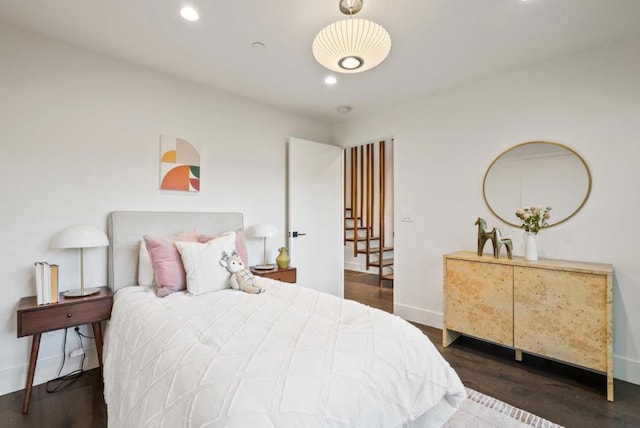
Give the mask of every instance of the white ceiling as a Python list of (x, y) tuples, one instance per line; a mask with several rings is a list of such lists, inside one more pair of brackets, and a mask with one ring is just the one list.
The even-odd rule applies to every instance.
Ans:
[[(316, 63), (310, 50), (317, 31), (334, 21), (345, 17), (338, 10), (337, 0), (0, 0), (0, 22), (42, 34), (217, 88), (309, 117), (331, 123), (403, 103), (441, 90), (640, 34), (640, 0), (431, 0), (366, 0), (359, 17), (375, 21), (389, 30), (393, 45), (390, 55), (381, 65), (369, 71), (350, 75), (337, 74), (338, 83), (330, 88), (322, 82), (330, 72)], [(200, 12), (201, 20), (192, 24), (179, 17), (179, 9), (186, 4), (194, 5)], [(336, 113), (337, 106), (349, 105), (354, 109), (347, 115)], [(261, 50), (250, 47), (255, 40), (267, 45)]]

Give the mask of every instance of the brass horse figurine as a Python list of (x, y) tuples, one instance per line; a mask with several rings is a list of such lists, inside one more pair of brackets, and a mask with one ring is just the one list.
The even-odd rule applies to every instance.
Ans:
[(486, 221), (479, 216), (474, 224), (478, 226), (478, 236), (477, 240), (478, 244), (478, 248), (477, 252), (478, 256), (482, 256), (484, 247), (488, 240), (492, 240), (493, 252), (494, 258), (499, 258), (502, 246), (504, 245), (507, 250), (507, 255), (509, 259), (512, 259), (512, 249), (513, 247), (511, 239), (507, 238), (502, 238), (500, 230), (494, 227), (491, 232), (487, 232), (487, 228)]
[(493, 253), (495, 258), (499, 258), (501, 249), (503, 245), (506, 247), (508, 259), (512, 259), (512, 252), (513, 246), (511, 238), (502, 238), (500, 230), (494, 227), (493, 249)]
[(494, 240), (495, 234), (495, 228), (490, 232), (486, 231), (487, 227), (486, 222), (483, 218), (478, 217), (475, 223), (478, 227), (478, 233), (477, 242), (478, 246), (477, 253), (478, 256), (482, 256), (484, 247), (488, 240)]

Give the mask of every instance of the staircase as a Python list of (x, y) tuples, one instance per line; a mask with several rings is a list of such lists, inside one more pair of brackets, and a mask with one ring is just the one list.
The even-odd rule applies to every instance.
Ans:
[(393, 249), (392, 242), (393, 232), (385, 230), (385, 220), (390, 223), (392, 211), (392, 204), (385, 200), (386, 177), (385, 160), (385, 141), (345, 149), (344, 154), (345, 161), (344, 176), (344, 204), (345, 208), (344, 229), (344, 246), (353, 245), (353, 258), (364, 256), (367, 271), (371, 268), (376, 268), (379, 280), (379, 287), (383, 286), (385, 281), (393, 283)]

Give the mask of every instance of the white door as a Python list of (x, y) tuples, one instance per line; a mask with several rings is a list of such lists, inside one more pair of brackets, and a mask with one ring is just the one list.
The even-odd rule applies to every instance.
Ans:
[(344, 264), (343, 229), (344, 213), (342, 187), (343, 172), (342, 148), (290, 137), (288, 147), (288, 243), (292, 266), (297, 267), (297, 283), (302, 286), (312, 288), (338, 296), (343, 298)]

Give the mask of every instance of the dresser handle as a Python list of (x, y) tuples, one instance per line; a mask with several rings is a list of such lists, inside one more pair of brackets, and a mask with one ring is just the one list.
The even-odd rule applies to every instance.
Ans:
[(66, 317), (67, 315), (67, 318), (71, 318), (72, 317), (72, 313), (67, 313)]

